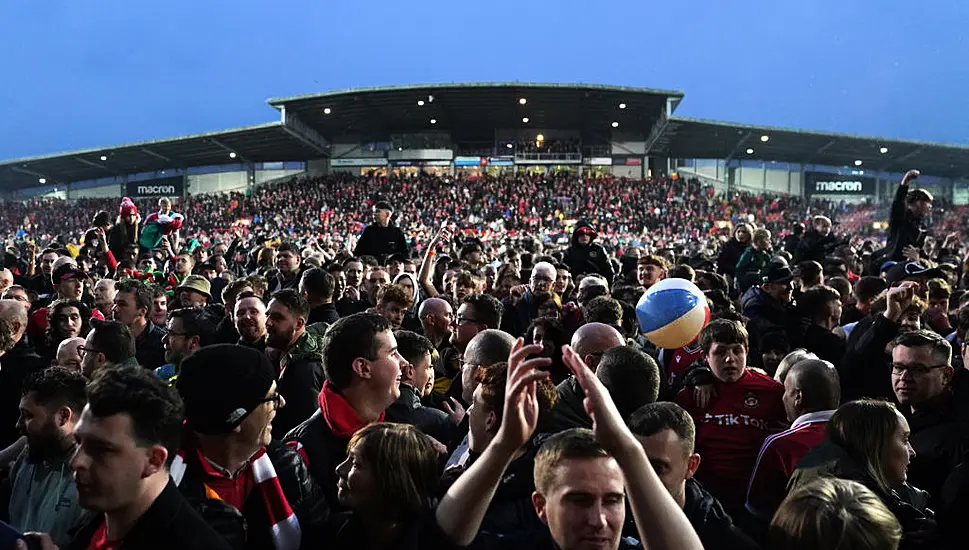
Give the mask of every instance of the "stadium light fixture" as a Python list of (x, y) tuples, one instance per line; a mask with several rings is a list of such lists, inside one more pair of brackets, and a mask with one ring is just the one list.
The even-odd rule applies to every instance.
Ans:
[(323, 111), (324, 114), (327, 115), (331, 114), (332, 111), (331, 110), (328, 106), (327, 108), (324, 108)]
[(763, 142), (768, 142), (770, 138), (768, 135), (762, 135), (759, 139)]
[(860, 160), (855, 160), (854, 163), (855, 166), (862, 166), (863, 162), (863, 161), (859, 159)]
[(523, 117), (522, 120), (522, 122), (527, 124), (529, 122), (529, 118), (527, 117)]
[(526, 105), (527, 101), (528, 100), (524, 97), (521, 97), (518, 101), (519, 104), (522, 105)]
[(754, 153), (754, 149), (750, 148), (749, 148), (747, 149), (746, 150), (746, 154), (750, 155)]
[(513, 148), (513, 144), (511, 143), (507, 143), (506, 146), (506, 148), (511, 149)]
[(229, 155), (229, 157), (233, 159), (237, 157), (237, 154), (234, 152), (230, 152)]
[(42, 177), (38, 180), (40, 184), (46, 184), (47, 180), (44, 178)]
[(544, 135), (542, 134), (538, 134), (536, 137), (536, 141), (539, 142), (543, 142), (544, 140)]
[(624, 103), (620, 103), (619, 105), (619, 109), (626, 109), (626, 104)]
[(611, 124), (611, 125), (613, 128), (617, 128), (619, 125), (620, 124), (616, 121), (613, 121)]
[(887, 154), (889, 150), (888, 148), (883, 146), (883, 147), (880, 148), (880, 153), (883, 154)]
[(103, 155), (101, 157), (100, 155), (100, 160), (103, 161), (107, 161), (108, 156)]
[(417, 103), (418, 106), (423, 106), (425, 104), (424, 100), (418, 100)]
[(430, 118), (430, 124), (432, 124), (432, 125), (437, 123), (437, 120), (432, 118), (431, 120)]

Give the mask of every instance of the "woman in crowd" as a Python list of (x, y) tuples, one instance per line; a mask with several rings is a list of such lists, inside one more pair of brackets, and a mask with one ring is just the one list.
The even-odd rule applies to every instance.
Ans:
[(836, 411), (827, 424), (827, 439), (815, 447), (798, 463), (788, 486), (793, 492), (822, 476), (858, 482), (871, 490), (897, 519), (904, 533), (901, 548), (936, 548), (934, 514), (928, 507), (929, 494), (906, 483), (906, 474), (909, 462), (915, 453), (909, 441), (910, 430), (907, 420), (891, 403), (870, 399), (862, 399), (844, 404)]
[(410, 425), (390, 423), (376, 423), (369, 425), (355, 433), (348, 444), (348, 458), (337, 467), (339, 502), (348, 512), (331, 517), (327, 529), (329, 539), (325, 549), (381, 550), (421, 550), (439, 547), (441, 539), (435, 526), (432, 506), (439, 479), (437, 452), (431, 439)]
[(871, 550), (897, 550), (902, 537), (902, 529), (897, 519), (873, 492), (857, 482), (831, 478), (820, 478), (802, 486), (787, 497), (776, 512), (770, 525), (768, 537), (770, 550), (808, 550), (831, 549)]
[(736, 266), (745, 250), (750, 246), (753, 233), (753, 227), (747, 223), (742, 223), (736, 226), (733, 237), (727, 242), (723, 244), (717, 261), (719, 272), (727, 276), (731, 279), (735, 276)]

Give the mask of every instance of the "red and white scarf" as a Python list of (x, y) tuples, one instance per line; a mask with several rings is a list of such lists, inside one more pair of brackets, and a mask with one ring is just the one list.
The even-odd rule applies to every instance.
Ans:
[[(271, 524), (272, 537), (275, 550), (299, 550), (301, 543), (301, 529), (297, 518), (289, 504), (282, 489), (272, 463), (264, 448), (253, 457), (249, 471), (245, 475), (253, 475), (256, 485), (255, 490), (259, 492)], [(180, 448), (170, 468), (170, 475), (176, 486), (180, 484), (187, 468), (184, 450)], [(219, 499), (217, 495), (206, 486), (207, 497)]]

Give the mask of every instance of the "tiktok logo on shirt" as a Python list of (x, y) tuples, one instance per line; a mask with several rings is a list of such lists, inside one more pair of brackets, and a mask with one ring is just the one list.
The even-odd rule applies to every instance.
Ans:
[(751, 417), (747, 415), (727, 414), (713, 414), (707, 413), (702, 417), (702, 422), (707, 423), (713, 423), (722, 427), (743, 426), (754, 427), (761, 430), (768, 431), (767, 423), (765, 420)]

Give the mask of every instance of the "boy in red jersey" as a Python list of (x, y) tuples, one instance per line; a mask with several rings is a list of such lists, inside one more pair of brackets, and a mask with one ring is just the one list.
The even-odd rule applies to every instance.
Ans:
[(767, 436), (786, 427), (786, 415), (782, 399), (784, 387), (766, 375), (747, 369), (748, 333), (739, 322), (723, 319), (710, 322), (700, 333), (699, 342), (714, 377), (713, 394), (706, 407), (699, 406), (694, 387), (685, 387), (674, 400), (692, 416), (696, 425), (696, 450), (703, 458), (705, 467), (698, 477), (705, 487), (719, 499), (729, 513), (739, 511), (744, 506), (748, 481), (760, 448)]

